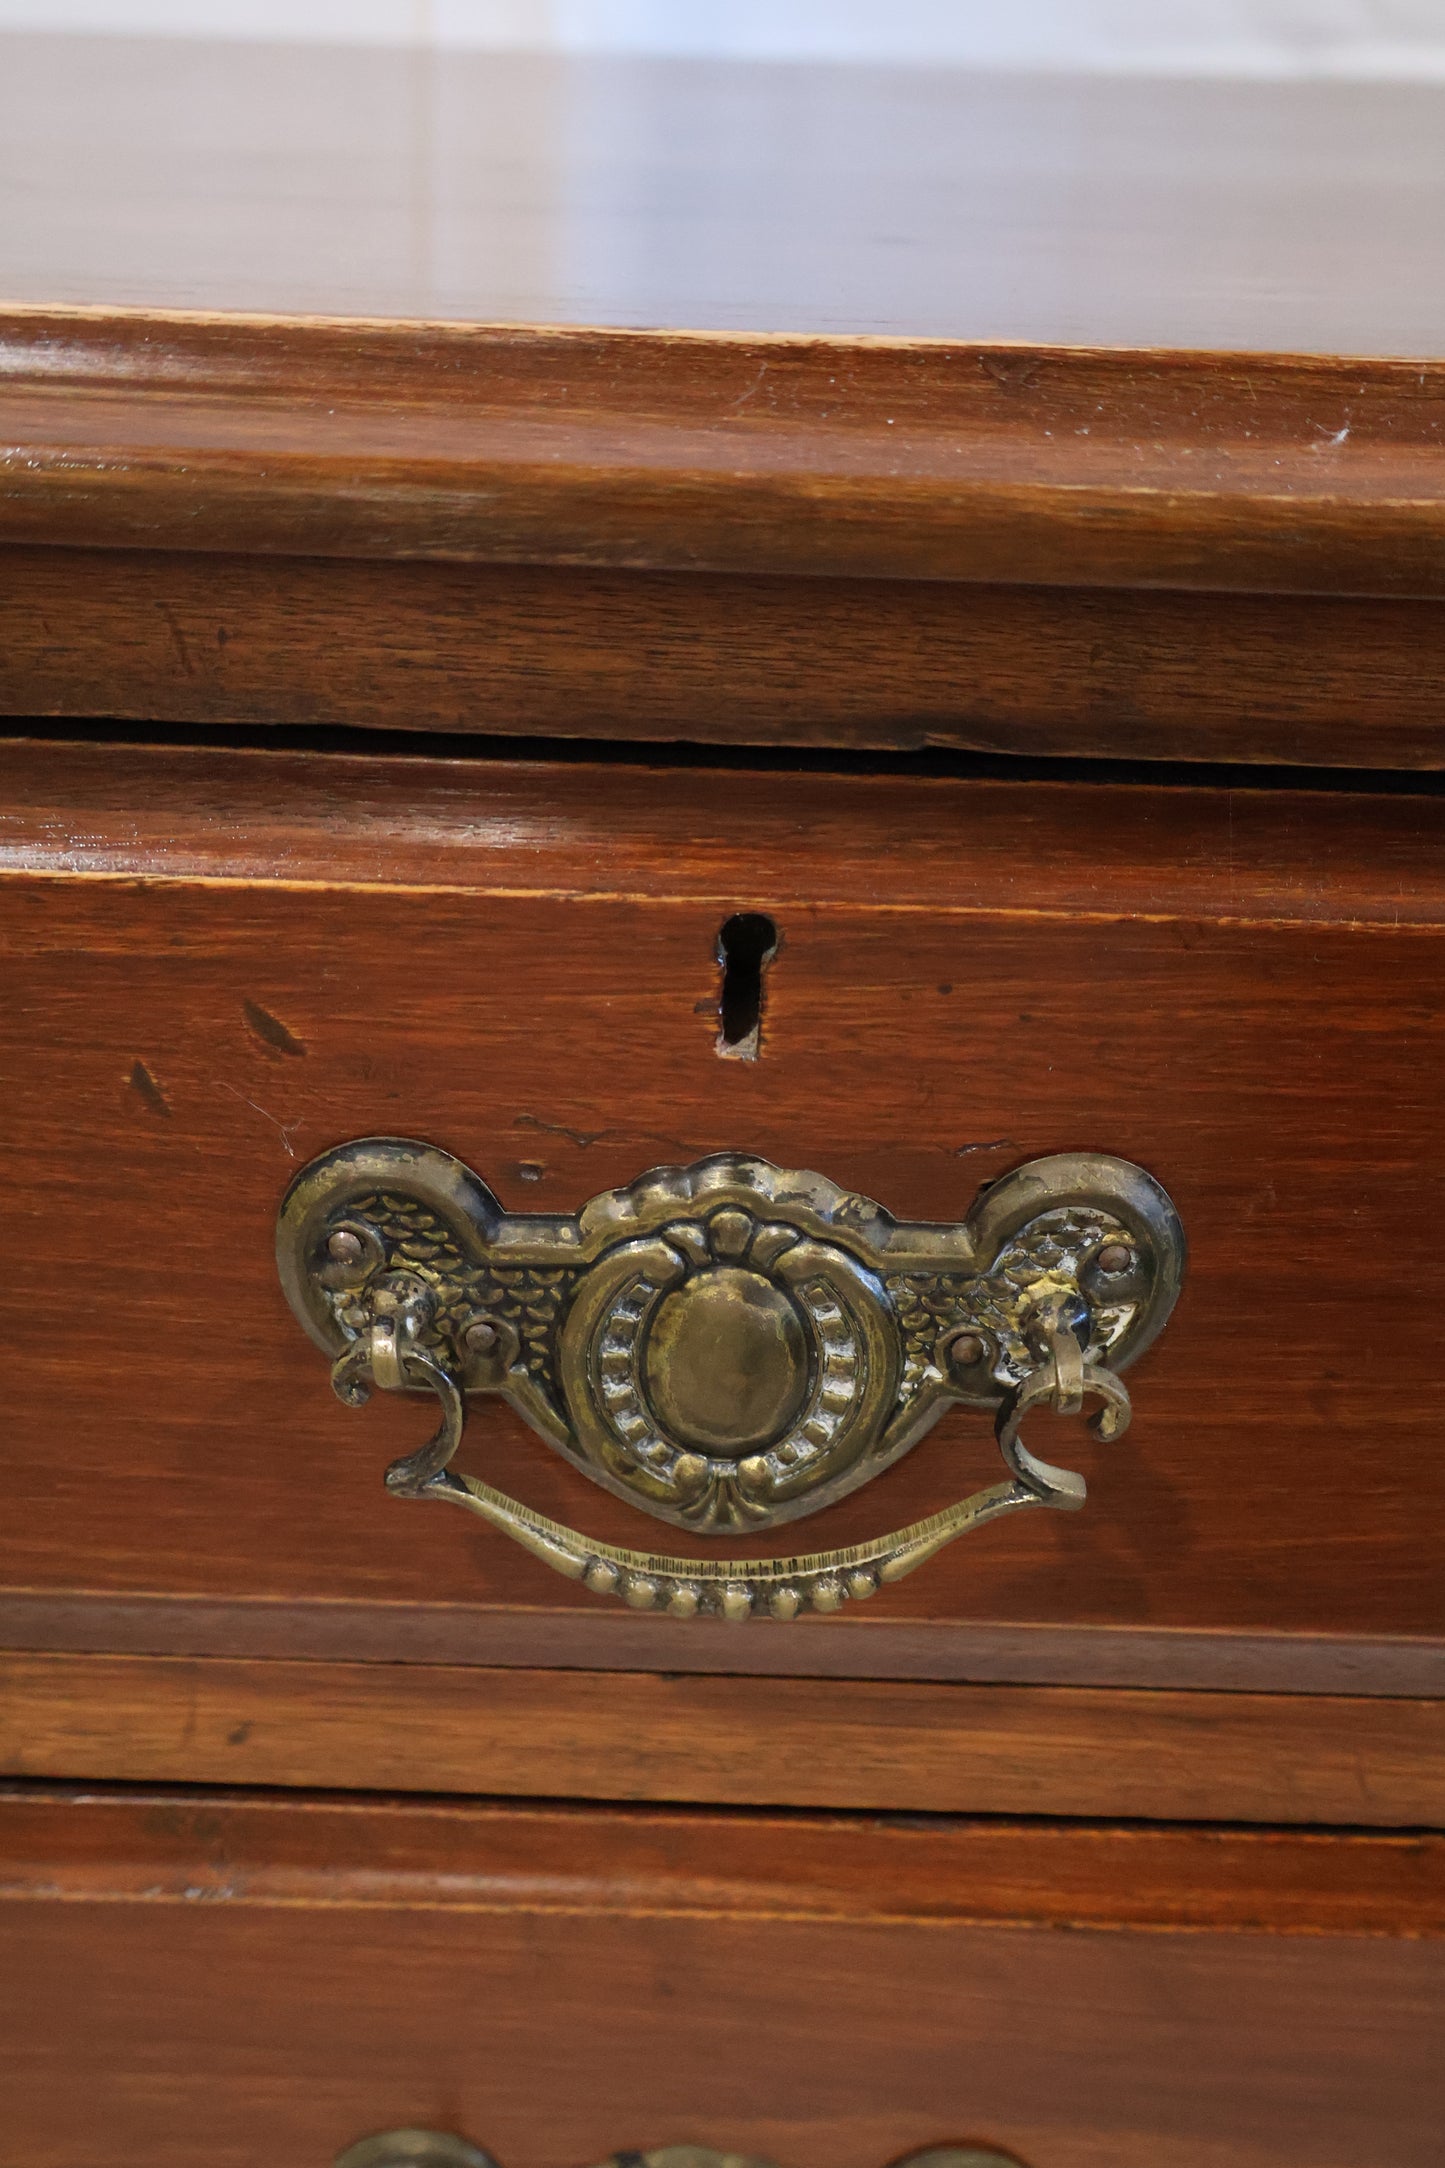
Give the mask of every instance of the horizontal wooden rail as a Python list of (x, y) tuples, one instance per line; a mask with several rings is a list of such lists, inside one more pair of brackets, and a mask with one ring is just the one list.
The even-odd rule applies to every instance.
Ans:
[(960, 1813), (1404, 1826), (1438, 1824), (1445, 1808), (1445, 1702), (1372, 1699), (656, 1675), (51, 1654), (7, 1656), (0, 1671), (0, 1771), (10, 1776), (370, 1789)]

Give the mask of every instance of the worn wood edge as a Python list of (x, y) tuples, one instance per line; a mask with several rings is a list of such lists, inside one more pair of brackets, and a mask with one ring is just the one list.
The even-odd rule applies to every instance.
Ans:
[[(1436, 443), (1435, 402), (1445, 402), (1445, 357), (1199, 348), (1127, 347), (1001, 340), (967, 342), (930, 336), (563, 324), (169, 309), (119, 304), (50, 304), (0, 300), (0, 382), (35, 381), (70, 388), (126, 383), (138, 386), (244, 388), (288, 398), (297, 387), (312, 388), (312, 371), (359, 394), (416, 390), (419, 380), (447, 404), (477, 405), (476, 383), (457, 374), (458, 357), (483, 355), (494, 365), (486, 385), (524, 403), (575, 404), (579, 374), (594, 407), (606, 401), (623, 413), (636, 408), (636, 375), (618, 367), (619, 356), (663, 372), (680, 351), (688, 367), (666, 378), (670, 409), (712, 410), (737, 364), (760, 350), (821, 362), (825, 374), (798, 380), (819, 410), (850, 415), (836, 369), (856, 356), (868, 372), (863, 385), (896, 404), (920, 365), (978, 361), (980, 373), (961, 388), (1011, 420), (1015, 395), (1052, 364), (1066, 372), (1080, 399), (1095, 401), (1101, 386), (1128, 387), (1150, 382), (1169, 388), (1192, 434), (1248, 412), (1253, 429), (1263, 431), (1273, 397), (1338, 393), (1354, 402), (1371, 391), (1395, 392), (1420, 414), (1419, 442)], [(712, 357), (726, 374), (717, 379), (706, 366)]]
[(0, 537), (33, 543), (674, 569), (1268, 592), (1445, 595), (1445, 479), (1437, 478), (1445, 370), (1439, 362), (955, 345), (949, 342), (694, 334), (10, 308), (0, 318)]
[(537, 1670), (671, 1672), (717, 1675), (1264, 1693), (1403, 1699), (1445, 1698), (1445, 1642), (1406, 1636), (1343, 1636), (1102, 1626), (849, 1620), (800, 1621), (786, 1633), (764, 1625), (743, 1636), (727, 1625), (638, 1617), (622, 1611), (260, 1598), (226, 1600), (172, 1593), (30, 1590), (0, 1589), (0, 1650), (81, 1654), (308, 1660)]
[(0, 1664), (0, 1774), (21, 1778), (342, 1788), (946, 1813), (1429, 1827), (1445, 1822), (1445, 1701), (858, 1682), (201, 1659), (10, 1654)]
[(23, 1786), (0, 1789), (0, 1901), (256, 1907), (895, 1922), (926, 1926), (1068, 1927), (1180, 1933), (1381, 1936), (1415, 1940), (1445, 1934), (1445, 1836), (934, 1820), (887, 1825), (857, 1817), (459, 1803), (155, 1792), (92, 1792)]
[[(1089, 923), (1201, 921), (1238, 927), (1324, 925), (1401, 935), (1437, 932), (1445, 917), (1445, 799), (1105, 783), (859, 776), (809, 779), (814, 846), (800, 851), (789, 795), (766, 773), (611, 766), (601, 776), (581, 764), (247, 749), (113, 747), (20, 737), (0, 742), (0, 880), (235, 888), (266, 885), (300, 893), (354, 889), (590, 902), (713, 903), (745, 885), (752, 907)], [(874, 850), (861, 906), (856, 868), (824, 833), (824, 816), (851, 840), (874, 829), (883, 807), (908, 826), (909, 850)], [(997, 864), (968, 851), (984, 837), (1016, 839), (1011, 874), (1030, 853), (1025, 892), (1009, 892)], [(1085, 863), (1068, 866), (1049, 847), (1049, 824), (1060, 842), (1070, 828), (1093, 839)], [(1380, 868), (1403, 822), (1419, 831), (1392, 882)], [(1219, 854), (1199, 848), (1208, 819), (1219, 827)], [(1186, 827), (1194, 845), (1186, 866), (1177, 855)]]
[[(0, 884), (23, 881), (62, 881), (69, 886), (170, 887), (219, 890), (264, 887), (298, 894), (354, 892), (483, 896), (501, 901), (523, 901), (682, 905), (717, 898), (717, 884), (700, 891), (680, 888), (516, 887), (502, 883), (413, 880), (393, 882), (366, 877), (329, 879), (259, 874), (216, 875), (187, 872), (51, 868), (0, 865)], [(865, 910), (873, 915), (915, 915), (1066, 924), (1172, 924), (1182, 917), (1198, 920), (1199, 912), (1173, 910), (1045, 908), (1004, 905), (891, 902), (871, 897), (864, 903), (837, 901), (812, 905), (816, 918)], [(1245, 930), (1325, 925), (1351, 932), (1389, 932), (1403, 937), (1434, 934), (1445, 921), (1418, 922), (1389, 916), (1292, 914), (1277, 912), (1205, 912), (1208, 924)], [(795, 899), (767, 893), (754, 900), (760, 908), (782, 907)]]
[[(0, 330), (99, 328), (134, 341), (134, 367), (143, 372), (149, 363), (165, 371), (169, 347), (156, 345), (157, 332), (194, 333), (233, 348), (238, 334), (260, 335), (273, 345), (275, 333), (318, 335), (342, 352), (355, 352), (357, 335), (373, 335), (390, 345), (433, 337), (445, 342), (520, 341), (534, 347), (614, 342), (667, 349), (686, 342), (719, 349), (767, 347), (891, 353), (982, 352), (1023, 363), (1044, 355), (1093, 361), (1119, 359), (1158, 366), (1233, 367), (1272, 374), (1368, 376), (1445, 381), (1445, 357), (1437, 353), (1342, 352), (1291, 348), (1114, 346), (1068, 340), (1047, 342), (1003, 338), (966, 342), (937, 334), (690, 326), (654, 326), (498, 317), (396, 316), (290, 310), (188, 308), (124, 302), (32, 301), (8, 297), (0, 301)], [(72, 355), (63, 351), (41, 365), (68, 376), (76, 366)]]

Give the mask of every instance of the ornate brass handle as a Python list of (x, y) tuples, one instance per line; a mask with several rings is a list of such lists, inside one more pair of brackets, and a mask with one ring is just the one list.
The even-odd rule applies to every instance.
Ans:
[[(565, 1575), (638, 1608), (740, 1619), (835, 1610), (910, 1572), (967, 1529), (1022, 1507), (1080, 1508), (1084, 1479), (1031, 1455), (1019, 1436), (1026, 1414), (1045, 1403), (1068, 1415), (1097, 1397), (1096, 1436), (1119, 1437), (1131, 1414), (1120, 1372), (1160, 1331), (1177, 1297), (1184, 1261), (1183, 1231), (1166, 1192), (1137, 1166), (1098, 1154), (1032, 1161), (986, 1189), (960, 1225), (905, 1224), (821, 1177), (731, 1153), (647, 1174), (629, 1188), (594, 1198), (575, 1219), (509, 1214), (463, 1163), (424, 1143), (366, 1138), (326, 1154), (297, 1176), (281, 1206), (277, 1257), (288, 1300), (311, 1336), (333, 1359), (333, 1388), (351, 1406), (376, 1389), (435, 1392), (443, 1415), (434, 1437), (386, 1472), (396, 1494), (463, 1504)], [(545, 1440), (597, 1482), (657, 1517), (706, 1534), (779, 1525), (842, 1497), (901, 1458), (953, 1403), (990, 1410), (1010, 1479), (865, 1545), (763, 1561), (658, 1555), (594, 1541), (449, 1465), (462, 1438), (467, 1393), (500, 1392)]]

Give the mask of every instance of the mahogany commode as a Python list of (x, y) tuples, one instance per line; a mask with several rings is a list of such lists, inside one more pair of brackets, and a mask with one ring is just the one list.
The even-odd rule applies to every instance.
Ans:
[[(377, 2168), (715, 2168), (719, 2155), (794, 2167), (1425, 2168), (1439, 2153), (1445, 1752), (1436, 1240), (1445, 1031), (1445, 802), (1441, 798), (1445, 380), (1427, 202), (1445, 181), (1437, 92), (1042, 82), (463, 57), (431, 89), (432, 208), (404, 242), (398, 55), (23, 38), (0, 89), (37, 203), (0, 249), (0, 906), (12, 1357), (5, 1399), (0, 1994), (6, 2164), (29, 2168), (249, 2168), (260, 2159)], [(1209, 226), (1243, 142), (1265, 217)], [(985, 172), (1021, 191), (1015, 225), (971, 214)], [(1068, 115), (1098, 139), (1073, 170), (1044, 158)], [(1145, 217), (1131, 157), (1172, 178)]]

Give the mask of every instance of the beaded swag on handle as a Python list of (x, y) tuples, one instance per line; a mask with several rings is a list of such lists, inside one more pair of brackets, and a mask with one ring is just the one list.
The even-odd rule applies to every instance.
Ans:
[[(640, 1610), (788, 1620), (807, 1609), (829, 1613), (912, 1571), (967, 1530), (1016, 1510), (1083, 1506), (1083, 1477), (1034, 1456), (1019, 1435), (1026, 1415), (1045, 1404), (1066, 1415), (1098, 1402), (1089, 1425), (1099, 1439), (1117, 1438), (1129, 1423), (1130, 1399), (1119, 1375), (1162, 1330), (1178, 1294), (1186, 1249), (1170, 1198), (1143, 1169), (1103, 1154), (1069, 1154), (1032, 1161), (985, 1188), (960, 1224), (906, 1224), (821, 1176), (731, 1152), (652, 1172), (564, 1217), (507, 1213), (468, 1167), (435, 1146), (373, 1137), (329, 1151), (298, 1174), (280, 1207), (277, 1263), (292, 1310), (331, 1362), (334, 1391), (351, 1406), (378, 1390), (435, 1393), (442, 1421), (425, 1446), (389, 1467), (385, 1482), (400, 1497), (450, 1500), (477, 1514), (564, 1575)], [(779, 1526), (837, 1501), (902, 1458), (953, 1404), (991, 1412), (1008, 1477), (921, 1521), (858, 1546), (764, 1560), (651, 1553), (594, 1541), (450, 1465), (462, 1438), (468, 1395), (500, 1393), (544, 1440), (595, 1482), (655, 1517), (709, 1538)]]

